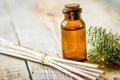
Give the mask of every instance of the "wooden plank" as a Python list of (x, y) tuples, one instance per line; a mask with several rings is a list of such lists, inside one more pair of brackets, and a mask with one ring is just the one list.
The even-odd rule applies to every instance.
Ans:
[[(60, 23), (62, 20), (61, 14), (61, 10), (64, 4), (65, 3), (72, 2), (72, 0), (66, 0), (62, 1), (54, 0), (47, 1), (49, 0), (40, 1), (42, 0), (16, 0), (7, 0), (7, 2), (9, 5), (10, 10), (12, 13), (15, 27), (18, 34), (19, 40), (20, 38), (20, 43), (24, 46), (25, 46), (46, 52), (50, 55), (55, 57), (56, 55), (56, 53), (60, 53), (61, 56), (61, 52), (60, 33)], [(119, 30), (116, 26), (115, 22), (113, 22), (113, 18), (100, 6), (101, 5), (96, 2), (98, 1), (81, 1), (77, 0), (75, 1), (79, 3), (82, 5), (84, 16), (83, 14), (83, 18), (86, 22), (87, 26), (87, 28), (91, 25), (97, 25), (104, 26), (109, 29), (110, 28), (112, 28), (116, 33), (116, 31), (119, 32)], [(37, 80), (42, 79), (50, 79), (55, 80), (56, 78), (56, 74), (59, 74), (59, 78), (56, 79), (60, 80), (58, 79), (64, 80), (68, 80), (72, 79), (53, 68), (46, 66), (41, 65), (36, 63), (30, 62), (29, 61), (29, 66), (33, 79)], [(107, 71), (106, 75), (106, 79), (113, 79), (113, 77), (118, 77), (116, 78), (120, 77), (115, 75), (119, 74), (119, 72), (120, 71), (112, 73), (109, 71)], [(113, 76), (109, 75), (112, 74)], [(91, 10), (92, 8), (92, 12)], [(103, 17), (104, 15), (104, 19)], [(97, 20), (98, 19), (100, 20)]]
[(25, 62), (22, 60), (15, 58), (9, 56), (3, 55), (0, 54), (0, 80), (30, 80), (29, 77), (28, 72), (26, 68)]
[[(15, 22), (15, 28), (16, 28), (20, 39), (20, 43), (25, 46), (28, 46), (32, 48), (40, 49), (46, 52), (50, 53), (50, 52), (52, 53), (56, 51), (55, 48), (56, 46), (54, 42), (52, 39), (51, 34), (52, 34), (48, 27), (44, 24), (43, 25), (40, 23), (42, 25), (37, 24), (36, 26), (34, 21), (33, 23), (32, 21), (29, 17), (31, 16), (27, 14), (29, 13), (28, 12), (24, 11), (25, 10), (23, 9), (20, 10), (24, 10), (20, 12), (17, 14), (16, 12), (18, 11), (11, 10), (14, 8), (19, 7), (21, 6), (17, 6), (12, 3), (16, 3), (20, 1), (8, 1), (9, 6), (11, 9), (10, 9), (12, 13), (14, 22)], [(29, 62), (29, 66), (33, 79), (34, 80), (74, 80), (70, 77), (69, 79), (69, 76), (65, 75), (62, 73), (53, 68), (46, 66), (31, 62)], [(34, 45), (32, 44), (35, 43)], [(54, 46), (51, 45), (53, 45), (54, 43)], [(59, 78), (58, 76), (59, 74)]]
[(4, 38), (14, 43), (17, 43), (16, 37), (14, 31), (12, 27), (12, 22), (10, 18), (10, 14), (9, 16), (8, 11), (6, 8), (7, 5), (4, 4), (4, 1), (0, 0), (0, 37)]
[[(59, 45), (57, 43), (55, 40), (56, 40), (58, 36), (55, 35), (58, 35), (53, 33), (57, 33), (55, 29), (55, 31), (51, 29), (54, 29), (54, 26), (50, 26), (54, 23), (53, 21), (51, 25), (50, 25), (43, 23), (42, 22), (38, 23), (35, 21), (34, 20), (36, 19), (32, 19), (33, 15), (33, 14), (35, 15), (36, 13), (32, 13), (32, 9), (30, 9), (30, 12), (28, 8), (29, 8), (31, 3), (30, 4), (31, 0), (29, 3), (26, 3), (22, 0), (11, 0), (13, 1), (8, 1), (10, 9), (11, 10), (13, 15), (13, 19), (15, 23), (15, 27), (17, 31), (20, 41), (21, 45), (26, 46), (32, 48), (33, 48), (44, 51), (45, 52), (50, 53), (50, 55), (56, 56), (55, 52), (56, 53), (59, 53), (60, 50), (58, 50)], [(72, 80), (74, 79), (57, 70), (51, 67), (31, 62), (27, 63), (29, 64), (30, 71), (32, 75), (33, 80)], [(18, 1), (20, 3), (24, 3), (21, 5), (17, 5)], [(16, 8), (17, 6), (18, 11), (14, 11), (17, 10), (13, 8)], [(12, 3), (16, 3), (15, 5)], [(41, 18), (41, 20), (43, 19), (45, 18)], [(26, 6), (26, 7), (24, 6), (25, 4)], [(58, 76), (59, 74), (59, 78)], [(18, 12), (20, 13), (17, 13)]]
[[(0, 80), (30, 80), (29, 77), (28, 71), (27, 70), (26, 65), (24, 61), (25, 60), (22, 60), (8, 56), (0, 54)], [(12, 20), (11, 17), (8, 7), (8, 6), (5, 1), (6, 0), (0, 0), (0, 37), (1, 37), (12, 42), (16, 44), (18, 43), (17, 40), (14, 28), (13, 27), (14, 25)]]
[(65, 74), (51, 67), (49, 67), (45, 65), (41, 65), (36, 63), (30, 62), (29, 63), (29, 67), (31, 71), (32, 77), (34, 80), (75, 80), (69, 76), (68, 76)]
[[(40, 14), (36, 12), (30, 7), (33, 6), (33, 9), (36, 4), (34, 1), (34, 5), (29, 6), (32, 2), (33, 4), (32, 0), (28, 1), (30, 3), (25, 3), (24, 0), (19, 0), (21, 1), (17, 0), (19, 1), (11, 0), (13, 1), (8, 1), (8, 5), (9, 4), (11, 5), (9, 6), (13, 16), (14, 22), (16, 29), (17, 32), (22, 45), (25, 46), (32, 48), (33, 48), (44, 51), (45, 52), (53, 54), (53, 53), (57, 53), (61, 52), (58, 50), (60, 49), (58, 43), (60, 39), (59, 38), (57, 34), (54, 33), (58, 33), (54, 26), (54, 21), (52, 21), (52, 24), (50, 20), (47, 22), (51, 23), (51, 25), (47, 24), (49, 23), (40, 22), (36, 22), (36, 19), (39, 19), (41, 21), (45, 21), (51, 18), (46, 19), (44, 18), (48, 18), (47, 17), (43, 15), (44, 16), (38, 17), (41, 16), (37, 14)], [(23, 4), (20, 5), (16, 5), (20, 3), (21, 3)], [(17, 9), (13, 9), (17, 7), (18, 7)], [(38, 16), (35, 16), (36, 15)]]

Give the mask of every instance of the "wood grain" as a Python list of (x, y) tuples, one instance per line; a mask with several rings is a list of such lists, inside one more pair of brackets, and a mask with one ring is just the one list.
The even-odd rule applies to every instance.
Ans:
[[(22, 60), (8, 56), (0, 54), (0, 80), (30, 80), (29, 77), (29, 75), (27, 70), (26, 65), (24, 61), (25, 60)], [(14, 25), (12, 18), (11, 20), (12, 15), (11, 17), (9, 9), (8, 7), (5, 1), (6, 0), (0, 0), (0, 37), (1, 37), (12, 42), (16, 44), (18, 43), (16, 36), (15, 32), (16, 33), (13, 27)]]
[[(97, 1), (93, 0), (74, 0), (76, 1), (70, 0), (66, 0), (62, 1), (58, 0), (0, 0), (0, 37), (2, 37), (14, 43), (19, 43), (23, 46), (24, 46), (48, 53), (48, 55), (55, 57), (59, 56), (62, 57), (61, 44), (61, 40), (60, 25), (63, 19), (63, 15), (62, 12), (61, 12), (65, 3), (72, 3), (70, 2), (80, 3), (82, 8), (83, 8), (83, 12), (82, 16), (86, 23), (87, 29), (92, 25), (101, 26), (103, 26), (108, 29), (112, 28), (113, 32), (117, 32), (120, 34), (119, 29), (120, 31), (120, 27), (117, 25), (120, 25), (117, 20), (119, 19), (118, 15), (114, 12), (113, 12), (111, 8)], [(24, 61), (14, 58), (3, 55), (0, 54), (0, 80), (29, 80), (29, 75)], [(55, 69), (51, 67), (32, 62), (28, 61), (28, 66), (30, 70), (33, 80), (74, 80), (74, 79)], [(104, 76), (107, 80), (111, 80), (115, 77), (119, 79), (120, 70), (116, 71), (112, 71), (106, 70), (106, 74)]]
[[(20, 1), (13, 0), (11, 1), (7, 1), (9, 8), (11, 11), (12, 16), (13, 20), (15, 26), (14, 26), (18, 35), (18, 40), (19, 38), (20, 43), (22, 46), (26, 46), (30, 48), (34, 48), (38, 50), (42, 50), (41, 51), (49, 53), (48, 55), (52, 55), (52, 56), (56, 57), (56, 53), (60, 53), (59, 52), (58, 48), (55, 47), (59, 47), (59, 46), (56, 41), (55, 39), (58, 39), (55, 37), (59, 37), (55, 35), (58, 35), (53, 33), (57, 33), (57, 30), (51, 30), (54, 29), (54, 26), (50, 26), (53, 25), (54, 25), (52, 21), (51, 24), (51, 25), (46, 24), (44, 23), (37, 23), (33, 20), (32, 19), (32, 14), (28, 14), (31, 13), (32, 13), (32, 9), (29, 10), (30, 7), (25, 3), (24, 3), (21, 5), (15, 5), (19, 2), (19, 3), (23, 3), (22, 2), (21, 0)], [(47, 66), (46, 66), (32, 62), (28, 61), (28, 66), (29, 64), (30, 71), (32, 75), (33, 80), (72, 80), (74, 79), (70, 77), (61, 72), (60, 72), (57, 70), (51, 67)], [(17, 8), (19, 10), (13, 9), (17, 7)], [(26, 7), (24, 7), (22, 6), (26, 5)], [(17, 15), (16, 12), (19, 12)], [(15, 2), (16, 4), (12, 4)], [(44, 19), (43, 17), (42, 19)], [(59, 78), (58, 76), (59, 74)], [(27, 8), (29, 9), (26, 9)]]
[(30, 80), (29, 77), (27, 69), (24, 61), (19, 59), (4, 55), (1, 55), (0, 53), (0, 80)]
[(31, 71), (32, 76), (34, 80), (75, 80), (69, 76), (68, 76), (65, 74), (57, 70), (52, 67), (49, 66), (49, 67), (45, 65), (41, 65), (36, 63), (30, 62), (29, 63), (29, 67)]
[(12, 22), (11, 17), (8, 12), (7, 6), (3, 0), (0, 0), (0, 37), (5, 38), (5, 39), (10, 41), (14, 43), (17, 43), (17, 40), (12, 26)]

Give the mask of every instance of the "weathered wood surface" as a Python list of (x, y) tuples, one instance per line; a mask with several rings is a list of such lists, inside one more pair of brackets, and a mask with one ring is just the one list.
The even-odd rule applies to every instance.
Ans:
[[(24, 60), (22, 60), (11, 57), (3, 55), (0, 54), (0, 80), (30, 80), (29, 77), (28, 73)], [(16, 43), (17, 43), (17, 41), (14, 29), (13, 28), (13, 24), (11, 18), (11, 16), (9, 14), (6, 3), (5, 4), (4, 0), (0, 0), (0, 37), (4, 38), (11, 41), (11, 42)]]
[[(61, 56), (61, 47), (60, 28), (60, 24), (63, 19), (63, 15), (61, 11), (63, 7), (64, 4), (67, 3), (73, 2), (72, 0), (66, 0), (62, 1), (56, 0), (0, 0), (0, 37), (2, 37), (14, 43), (18, 43), (23, 46), (46, 52), (51, 56), (56, 57), (59, 55)], [(95, 25), (104, 26), (109, 29), (109, 28), (113, 28), (113, 32), (118, 32), (120, 35), (120, 27), (117, 25), (120, 25), (118, 21), (120, 19), (119, 15), (106, 6), (107, 5), (102, 6), (101, 7), (102, 3), (101, 4), (96, 1), (92, 0), (75, 0), (77, 1), (73, 1), (76, 2), (80, 3), (82, 8), (83, 8), (83, 12), (82, 16), (86, 23), (87, 27), (87, 30), (90, 25)], [(24, 60), (22, 60), (10, 57), (3, 55), (0, 54), (0, 80), (30, 80), (30, 78)], [(66, 75), (51, 67), (46, 66), (36, 63), (28, 61), (28, 65), (30, 70), (30, 74), (32, 75), (32, 79), (35, 80), (72, 80), (74, 79)], [(120, 79), (120, 70), (118, 71), (109, 71), (105, 74), (105, 78), (108, 80), (113, 80), (114, 76)]]

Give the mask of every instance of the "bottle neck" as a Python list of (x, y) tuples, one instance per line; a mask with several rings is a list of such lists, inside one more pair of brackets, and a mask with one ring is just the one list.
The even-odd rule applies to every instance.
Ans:
[(65, 14), (64, 15), (64, 19), (71, 20), (79, 20), (81, 16), (79, 12), (70, 12)]

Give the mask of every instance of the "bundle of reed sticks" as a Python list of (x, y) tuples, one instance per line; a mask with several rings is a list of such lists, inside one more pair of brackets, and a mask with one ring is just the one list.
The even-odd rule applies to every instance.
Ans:
[(58, 58), (51, 57), (44, 53), (45, 54), (41, 54), (28, 49), (14, 44), (2, 38), (0, 38), (0, 54), (3, 54), (19, 58), (24, 59), (25, 59), (39, 63), (54, 67), (55, 68), (64, 73), (78, 80), (84, 80), (84, 78), (86, 78), (90, 80), (95, 80), (100, 77), (100, 75), (104, 73), (104, 71), (98, 69), (98, 65), (94, 64), (92, 64), (80, 62), (69, 60)]

